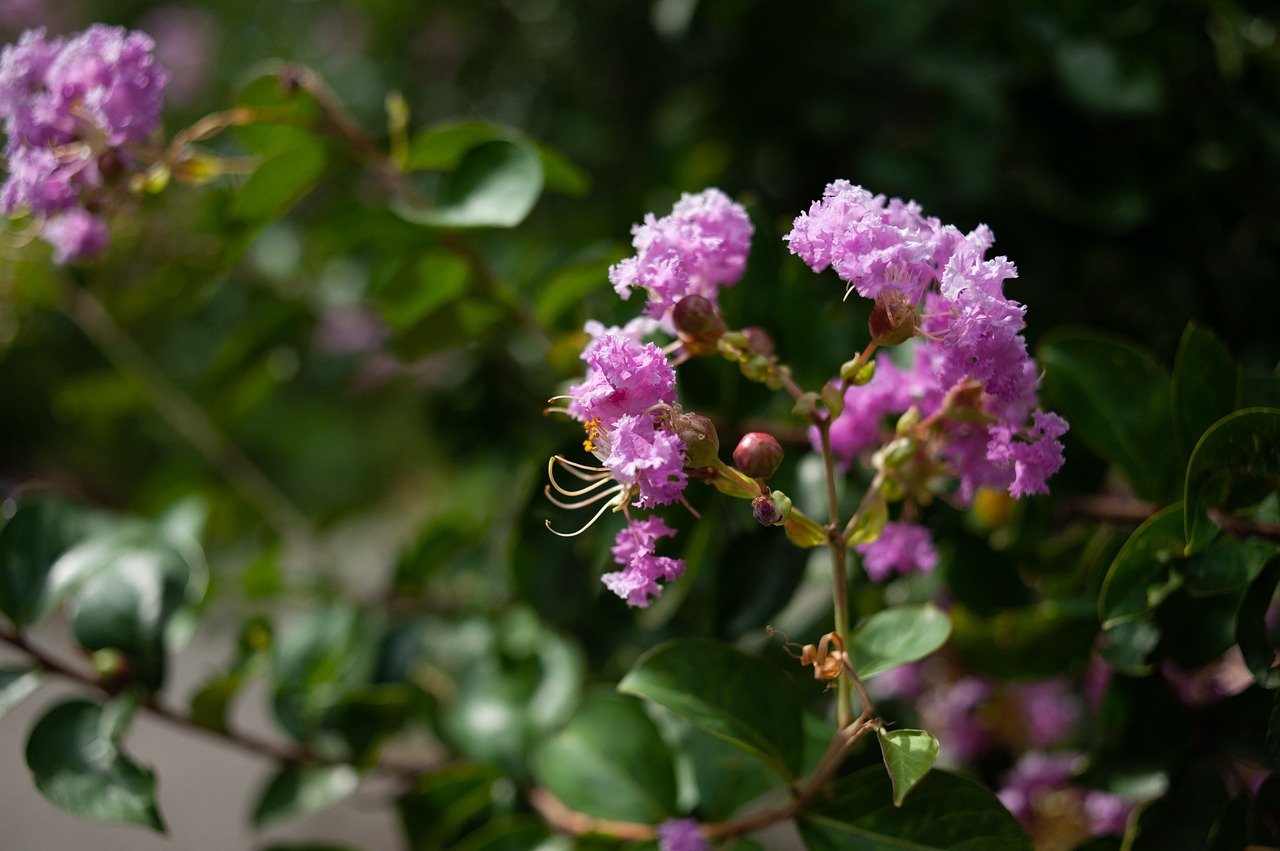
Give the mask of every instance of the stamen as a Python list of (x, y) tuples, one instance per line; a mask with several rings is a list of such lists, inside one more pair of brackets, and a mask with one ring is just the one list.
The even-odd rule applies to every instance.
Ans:
[(608, 498), (622, 492), (623, 488), (620, 484), (616, 488), (599, 493), (582, 500), (570, 503), (564, 502), (552, 495), (550, 486), (544, 487), (544, 492), (548, 500), (558, 507), (570, 510), (581, 508), (595, 503), (602, 499)]
[(548, 471), (548, 476), (554, 489), (562, 495), (572, 497), (581, 496), (608, 484), (612, 478), (606, 474), (601, 474), (589, 485), (583, 488), (575, 490), (570, 490), (565, 488), (556, 481), (550, 467)]
[(551, 525), (550, 519), (545, 521), (547, 529), (559, 537), (574, 537), (581, 534), (593, 525), (611, 506), (613, 502), (606, 502), (585, 525), (576, 531), (571, 533), (564, 533), (556, 531)]

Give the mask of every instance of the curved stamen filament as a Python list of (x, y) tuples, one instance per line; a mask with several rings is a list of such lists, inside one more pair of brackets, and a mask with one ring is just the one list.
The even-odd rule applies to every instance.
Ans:
[(605, 502), (590, 520), (575, 532), (569, 533), (559, 532), (552, 527), (550, 520), (546, 520), (546, 526), (549, 531), (560, 537), (575, 537), (588, 529), (610, 508), (614, 506), (614, 501)]
[[(562, 501), (552, 494), (550, 485), (545, 488), (544, 492), (549, 501), (561, 508), (572, 510), (593, 504), (603, 499), (615, 496), (623, 491), (623, 486), (619, 485), (617, 487), (594, 495), (585, 499), (570, 503)], [(599, 486), (602, 482), (577, 493), (589, 491)], [(567, 492), (562, 492), (568, 495), (574, 495)]]
[(551, 484), (548, 488), (548, 490), (553, 487), (557, 492), (564, 496), (573, 497), (582, 496), (607, 484), (611, 481), (611, 477), (603, 474), (595, 478), (594, 482), (586, 487), (574, 490), (567, 489), (560, 484), (555, 478), (554, 473), (549, 469), (548, 474)]
[[(591, 480), (603, 475), (609, 475), (608, 467), (585, 465), (565, 458), (557, 455), (550, 460), (560, 463), (568, 472), (585, 480)], [(589, 474), (585, 475), (579, 471), (585, 471)]]

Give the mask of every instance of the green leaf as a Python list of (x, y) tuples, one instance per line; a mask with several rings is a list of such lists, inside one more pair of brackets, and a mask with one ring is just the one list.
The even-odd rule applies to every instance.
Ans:
[(191, 563), (181, 552), (145, 532), (124, 534), (88, 542), (77, 553), (85, 562), (96, 566), (79, 587), (71, 601), (70, 618), (77, 642), (87, 650), (115, 649), (127, 655), (136, 679), (149, 690), (157, 691), (164, 682), (167, 664), (166, 629), (173, 615), (189, 601), (189, 584), (193, 575)]
[(543, 189), (543, 169), (537, 154), (527, 145), (510, 140), (496, 139), (478, 145), (468, 150), (455, 171), (448, 172), (441, 181), (435, 206), (427, 209), (398, 204), (394, 208), (398, 215), (414, 223), (436, 227), (471, 228), (512, 227), (523, 221), (535, 204)]
[(450, 847), (460, 838), (474, 832), (486, 821), (494, 803), (492, 788), (502, 775), (492, 766), (456, 762), (420, 778), (412, 789), (398, 799), (397, 807), (409, 846), (412, 851), (430, 851)]
[(787, 778), (795, 778), (800, 768), (802, 752), (802, 704), (797, 690), (784, 673), (727, 645), (708, 639), (690, 638), (667, 641), (643, 655), (618, 685), (618, 690), (649, 699), (674, 711), (707, 732), (758, 756)]
[(1255, 504), (1280, 487), (1280, 408), (1251, 408), (1235, 412), (1219, 420), (1201, 437), (1194, 450), (1186, 472), (1185, 515), (1186, 553), (1191, 554), (1207, 546), (1216, 536), (1219, 527), (1208, 517), (1212, 509), (1232, 510)]
[(506, 140), (523, 144), (535, 150), (540, 159), (547, 189), (577, 196), (585, 195), (590, 190), (590, 179), (582, 170), (556, 151), (511, 128), (480, 121), (463, 121), (446, 123), (426, 128), (413, 137), (404, 166), (405, 171), (429, 170), (450, 171), (457, 169), (467, 152), (483, 143), (495, 140)]
[(411, 328), (435, 311), (466, 294), (470, 272), (466, 261), (454, 253), (441, 250), (429, 250), (424, 252), (398, 274), (375, 286), (370, 294), (378, 308), (381, 316), (394, 331), (401, 332)]
[(39, 791), (55, 805), (79, 816), (112, 822), (142, 825), (160, 831), (165, 829), (156, 804), (154, 773), (131, 762), (119, 748), (133, 706), (123, 701), (102, 705), (85, 700), (73, 700), (56, 705), (38, 721), (30, 734), (26, 749), (26, 760)]
[(1266, 745), (1272, 756), (1280, 761), (1280, 690), (1277, 690), (1274, 695), (1265, 739)]
[(1160, 641), (1161, 635), (1160, 630), (1151, 616), (1119, 623), (1106, 631), (1100, 650), (1105, 660), (1119, 672), (1132, 676), (1145, 676), (1151, 672), (1151, 667), (1147, 660)]
[(1171, 386), (1175, 424), (1184, 456), (1188, 456), (1204, 432), (1215, 422), (1235, 410), (1239, 402), (1243, 372), (1223, 343), (1210, 331), (1191, 322), (1185, 329), (1175, 360)]
[(68, 566), (56, 567), (63, 555), (92, 532), (98, 530), (107, 522), (104, 516), (67, 502), (51, 498), (38, 498), (22, 503), (0, 531), (0, 611), (20, 628), (38, 623), (56, 607), (60, 593), (68, 583)]
[(355, 769), (348, 765), (310, 766), (292, 764), (281, 767), (269, 780), (260, 794), (252, 816), (254, 827), (261, 828), (294, 817), (324, 809), (350, 795), (359, 786), (359, 776)]
[(880, 727), (877, 732), (884, 762), (892, 783), (894, 807), (901, 807), (909, 791), (917, 785), (929, 772), (937, 758), (939, 750), (939, 741), (926, 731), (906, 729), (887, 731)]
[(1062, 671), (1082, 667), (1089, 656), (1098, 631), (1096, 607), (1092, 600), (1046, 600), (1033, 605), (1005, 608), (988, 617), (979, 616), (963, 605), (953, 605), (951, 611), (952, 629), (951, 644), (967, 665), (977, 671), (1004, 679), (1044, 678), (1060, 675)]
[(654, 723), (648, 718), (640, 701), (611, 692), (590, 692), (566, 727), (536, 752), (533, 765), (538, 781), (570, 808), (603, 819), (655, 823), (671, 816), (676, 810), (676, 781), (672, 758)]
[[(783, 783), (783, 777), (770, 770), (763, 770), (759, 761), (752, 755), (691, 725), (686, 725), (686, 730), (674, 747), (678, 755), (687, 760), (692, 770), (699, 797), (698, 811), (701, 816), (710, 821), (728, 820), (743, 807), (759, 799), (767, 792)], [(830, 742), (830, 722), (823, 722), (824, 746)]]
[(40, 675), (37, 670), (30, 668), (17, 668), (5, 667), (0, 669), (0, 718), (1, 718), (37, 690), (40, 684)]
[(231, 217), (247, 221), (277, 218), (309, 191), (325, 169), (326, 159), (324, 148), (319, 143), (310, 143), (276, 153), (263, 160), (254, 170), (239, 191), (231, 207)]
[(1177, 503), (1165, 508), (1143, 522), (1130, 536), (1110, 566), (1099, 596), (1099, 616), (1105, 630), (1119, 623), (1146, 615), (1183, 582), (1181, 576), (1171, 570), (1171, 564), (1181, 557), (1185, 542), (1183, 531), (1181, 504)]
[(1085, 443), (1096, 454), (1124, 470), (1137, 496), (1162, 503), (1177, 497), (1181, 464), (1172, 439), (1171, 379), (1166, 371), (1148, 352), (1122, 340), (1079, 329), (1050, 335), (1038, 350), (1038, 357), (1045, 368), (1044, 399), (1071, 423), (1071, 434)]
[(1277, 648), (1269, 635), (1265, 619), (1274, 599), (1280, 579), (1280, 556), (1275, 556), (1265, 567), (1251, 584), (1239, 606), (1235, 637), (1240, 647), (1245, 663), (1260, 686), (1270, 689), (1280, 688), (1280, 668), (1276, 664)]
[(934, 652), (946, 642), (951, 630), (951, 620), (947, 613), (930, 603), (918, 606), (898, 606), (878, 612), (861, 625), (850, 637), (849, 657), (854, 669), (861, 678), (865, 679), (922, 658)]
[(452, 851), (535, 851), (540, 842), (547, 838), (549, 832), (547, 827), (537, 819), (522, 815), (504, 815), (489, 822), (449, 850)]
[(830, 795), (819, 796), (812, 805), (799, 813), (796, 823), (808, 851), (864, 851), (950, 849), (954, 851), (1032, 851), (1033, 846), (1012, 815), (990, 791), (974, 782), (940, 770), (930, 771), (900, 807), (894, 807), (892, 784), (881, 766), (869, 766), (837, 781)]

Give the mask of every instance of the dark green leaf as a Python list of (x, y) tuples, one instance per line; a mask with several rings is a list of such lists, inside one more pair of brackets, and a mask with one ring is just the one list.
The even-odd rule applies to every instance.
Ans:
[(455, 171), (448, 172), (441, 181), (435, 206), (426, 209), (400, 204), (394, 210), (406, 220), (427, 226), (465, 228), (512, 227), (524, 220), (538, 199), (543, 187), (543, 169), (537, 154), (524, 144), (497, 138), (469, 149)]
[(1266, 616), (1274, 600), (1280, 578), (1280, 557), (1274, 557), (1260, 573), (1248, 589), (1239, 607), (1235, 638), (1239, 645), (1245, 662), (1260, 686), (1271, 689), (1280, 688), (1280, 668), (1276, 664), (1277, 648), (1269, 635), (1266, 623)]
[(1100, 649), (1105, 660), (1119, 672), (1134, 676), (1144, 676), (1150, 672), (1151, 668), (1147, 660), (1158, 644), (1162, 635), (1152, 616), (1120, 622), (1106, 632)]
[(260, 156), (269, 156), (315, 143), (316, 138), (312, 131), (322, 115), (320, 107), (310, 95), (296, 88), (286, 92), (282, 86), (279, 75), (280, 68), (278, 64), (257, 69), (260, 73), (243, 87), (236, 98), (237, 104), (254, 108), (257, 120), (253, 123), (235, 128), (235, 135), (246, 148)]
[(1173, 408), (1182, 454), (1187, 457), (1202, 435), (1214, 422), (1235, 410), (1239, 401), (1242, 371), (1225, 346), (1212, 332), (1191, 322), (1185, 329), (1175, 360), (1172, 381)]
[(0, 669), (0, 719), (38, 689), (40, 682), (40, 675), (37, 670), (30, 668), (17, 668), (5, 667)]
[(1037, 352), (1045, 370), (1045, 401), (1071, 423), (1071, 435), (1082, 440), (1096, 454), (1124, 470), (1138, 496), (1163, 503), (1177, 496), (1182, 467), (1172, 439), (1171, 381), (1167, 372), (1149, 353), (1123, 340), (1085, 331), (1064, 331), (1047, 338)]
[(450, 851), (537, 851), (537, 847), (541, 841), (547, 838), (549, 831), (545, 825), (532, 817), (519, 815), (505, 815), (491, 821), (451, 848)]
[(450, 171), (457, 169), (468, 151), (484, 143), (495, 140), (506, 140), (524, 144), (536, 150), (541, 162), (547, 189), (577, 196), (585, 195), (590, 187), (590, 180), (583, 171), (556, 151), (542, 145), (513, 129), (480, 121), (462, 121), (442, 124), (426, 128), (413, 137), (404, 166), (405, 171), (429, 170)]
[(656, 823), (672, 815), (676, 808), (676, 783), (671, 754), (640, 702), (616, 693), (590, 692), (566, 727), (535, 753), (534, 766), (539, 782), (570, 808), (602, 819)]
[(1194, 597), (1205, 597), (1238, 593), (1250, 585), (1263, 569), (1269, 559), (1276, 551), (1276, 545), (1259, 539), (1229, 539), (1199, 552), (1193, 556), (1174, 563), (1175, 568), (1185, 581), (1185, 590)]
[[(755, 757), (732, 745), (689, 724), (676, 749), (677, 753), (689, 761), (699, 795), (699, 813), (708, 820), (719, 821), (728, 819), (741, 809), (784, 782), (781, 776), (763, 767)], [(826, 722), (824, 746), (829, 743), (831, 728), (830, 722)]]
[(1212, 509), (1232, 510), (1252, 505), (1280, 487), (1280, 409), (1252, 408), (1235, 412), (1216, 422), (1201, 438), (1193, 452), (1186, 476), (1185, 521), (1186, 553), (1194, 553), (1211, 543), (1219, 528), (1208, 515)]
[(112, 649), (124, 652), (138, 681), (153, 692), (163, 684), (167, 665), (165, 631), (173, 615), (188, 602), (189, 583), (193, 575), (192, 566), (185, 556), (172, 546), (144, 535), (124, 534), (88, 542), (67, 558), (80, 554), (86, 562), (98, 565), (83, 582), (71, 602), (70, 615), (76, 639), (80, 645), (92, 651)]
[(214, 676), (201, 687), (191, 699), (191, 718), (194, 723), (207, 729), (221, 732), (227, 729), (226, 718), (231, 701), (244, 684), (244, 678), (238, 671)]
[(347, 845), (337, 845), (318, 843), (304, 843), (302, 844), (275, 844), (261, 848), (260, 851), (360, 851), (360, 849)]
[(1274, 695), (1266, 736), (1266, 744), (1273, 757), (1280, 761), (1280, 690), (1277, 690)]
[(1099, 601), (1099, 615), (1104, 628), (1110, 628), (1119, 623), (1146, 615), (1170, 593), (1182, 584), (1181, 576), (1171, 571), (1171, 563), (1180, 558), (1185, 544), (1183, 529), (1181, 504), (1175, 504), (1167, 507), (1146, 520), (1132, 533), (1113, 562), (1104, 581)]
[(904, 729), (890, 731), (880, 728), (877, 732), (884, 762), (889, 774), (893, 790), (893, 802), (896, 807), (901, 807), (909, 791), (913, 788), (927, 775), (937, 758), (939, 750), (939, 741), (927, 731)]
[(859, 627), (850, 638), (849, 658), (854, 669), (864, 680), (886, 671), (920, 659), (941, 647), (950, 635), (951, 620), (947, 613), (930, 603), (919, 606), (897, 606), (875, 614)]
[(132, 710), (132, 705), (120, 702), (101, 705), (85, 700), (73, 700), (56, 705), (36, 723), (27, 742), (26, 759), (39, 791), (55, 805), (79, 816), (113, 822), (143, 825), (162, 832), (164, 828), (155, 800), (155, 777), (151, 771), (138, 766), (121, 752), (120, 742)]
[(972, 781), (939, 770), (930, 772), (900, 807), (894, 807), (892, 785), (882, 766), (866, 767), (836, 782), (830, 796), (821, 796), (797, 816), (797, 824), (808, 851), (864, 851), (950, 849), (954, 851), (1032, 851), (1032, 845), (1010, 813), (990, 791)]
[(106, 518), (76, 505), (52, 498), (39, 498), (22, 503), (0, 531), (0, 611), (20, 628), (37, 623), (57, 605), (59, 593), (68, 585), (67, 568), (54, 570), (56, 564), (64, 554), (91, 533), (107, 523)]
[(1166, 795), (1142, 810), (1136, 821), (1136, 837), (1130, 846), (1135, 851), (1202, 851), (1211, 833), (1218, 814), (1228, 801), (1228, 794), (1218, 770), (1205, 759), (1191, 762)]
[(319, 143), (312, 143), (276, 153), (263, 160), (254, 170), (239, 191), (231, 209), (231, 216), (246, 221), (275, 218), (281, 215), (311, 189), (326, 167), (325, 151)]
[(465, 260), (453, 253), (440, 250), (431, 250), (420, 255), (399, 274), (380, 284), (372, 290), (371, 295), (382, 317), (393, 330), (402, 331), (409, 329), (443, 306), (466, 294), (469, 275), (469, 268)]
[(487, 820), (494, 803), (492, 786), (501, 776), (497, 769), (486, 765), (455, 763), (420, 778), (414, 787), (397, 800), (397, 807), (411, 851), (434, 851), (452, 846), (456, 840), (474, 831)]
[(262, 828), (287, 819), (323, 809), (350, 795), (359, 784), (359, 776), (355, 769), (346, 765), (324, 766), (307, 766), (290, 764), (283, 766), (271, 777), (260, 794), (252, 816), (254, 827)]
[(802, 705), (797, 690), (783, 673), (726, 645), (707, 639), (691, 638), (668, 641), (643, 655), (619, 684), (619, 690), (649, 699), (670, 709), (702, 729), (761, 758), (789, 779), (795, 777), (800, 767), (802, 752)]

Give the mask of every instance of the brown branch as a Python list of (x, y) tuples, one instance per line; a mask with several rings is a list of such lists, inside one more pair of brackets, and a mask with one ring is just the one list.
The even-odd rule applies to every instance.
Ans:
[[(150, 715), (179, 728), (213, 737), (244, 751), (282, 763), (310, 766), (348, 765), (351, 761), (324, 756), (305, 746), (285, 743), (228, 727), (213, 728), (200, 724), (192, 717), (160, 702), (156, 696), (150, 696), (139, 705)], [(37, 668), (112, 698), (123, 690), (121, 685), (97, 674), (77, 667), (59, 658), (31, 642), (28, 636), (0, 622), (0, 640), (23, 652)], [(371, 767), (372, 772), (409, 782), (445, 764), (443, 758), (419, 764), (383, 758)]]
[[(1159, 505), (1129, 496), (1104, 494), (1095, 496), (1068, 498), (1057, 506), (1063, 519), (1075, 519), (1080, 518), (1136, 525), (1145, 521), (1160, 509)], [(1247, 517), (1236, 516), (1220, 509), (1209, 509), (1208, 518), (1227, 534), (1237, 538), (1258, 537), (1273, 541), (1280, 542), (1280, 524), (1262, 521)]]

